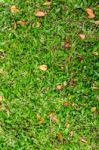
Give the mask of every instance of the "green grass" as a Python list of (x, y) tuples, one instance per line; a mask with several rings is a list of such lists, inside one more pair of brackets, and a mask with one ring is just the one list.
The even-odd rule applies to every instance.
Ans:
[[(21, 0), (15, 1), (5, 0), (5, 2), (0, 2), (0, 75), (0, 93), (3, 97), (3, 101), (1, 106), (0, 119), (0, 149), (5, 150), (78, 150), (98, 150), (99, 144), (99, 129), (98, 125), (99, 121), (99, 111), (95, 113), (91, 112), (91, 108), (95, 106), (99, 110), (99, 106), (98, 92), (99, 66), (98, 57), (93, 55), (93, 52), (98, 52), (99, 45), (98, 40), (99, 37), (98, 32), (98, 25), (95, 24), (95, 20), (99, 20), (98, 12), (97, 1), (88, 0), (54, 0), (51, 7), (43, 6), (44, 0)], [(41, 19), (42, 24), (39, 29), (36, 27), (37, 19), (34, 14), (35, 10), (39, 9), (47, 11), (47, 15)], [(96, 18), (94, 19), (88, 19), (88, 18), (84, 8), (91, 7), (94, 11)], [(51, 112), (54, 112), (59, 120), (59, 123), (53, 123), (48, 117)], [(14, 15), (10, 12), (10, 8), (13, 4), (17, 6), (20, 11)], [(64, 80), (67, 84), (60, 92), (55, 89), (58, 84), (64, 84)], [(64, 45), (67, 38), (70, 38), (70, 49), (65, 49)], [(48, 66), (48, 70), (44, 72), (39, 69), (41, 64), (45, 64)], [(38, 114), (44, 119), (44, 123), (40, 124), (36, 116)], [(24, 20), (27, 22), (25, 26), (18, 25), (18, 20)], [(83, 40), (79, 39), (79, 33), (84, 33), (87, 37)], [(66, 107), (62, 106), (64, 102), (69, 102), (70, 106)], [(86, 143), (80, 140), (81, 136), (86, 138)], [(13, 27), (14, 20), (17, 25), (16, 31)], [(74, 131), (74, 137), (70, 136), (70, 131)], [(58, 135), (61, 131), (62, 135), (62, 139), (59, 139)], [(83, 60), (82, 62), (78, 59), (78, 53)], [(71, 56), (71, 61), (68, 61), (69, 56)], [(65, 126), (69, 124), (69, 128)], [(75, 83), (72, 81), (76, 79)]]

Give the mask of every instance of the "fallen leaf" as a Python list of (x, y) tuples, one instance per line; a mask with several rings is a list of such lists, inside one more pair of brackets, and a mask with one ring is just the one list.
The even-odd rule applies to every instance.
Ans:
[(19, 23), (19, 24), (23, 26), (27, 23), (23, 20), (21, 20), (17, 22)]
[(96, 112), (96, 107), (92, 107), (91, 110), (91, 112)]
[(65, 47), (66, 49), (70, 48), (70, 42), (67, 38), (65, 45)]
[(96, 95), (97, 100), (99, 100), (99, 95)]
[(68, 38), (65, 43), (65, 47), (66, 49), (70, 48), (70, 42)]
[(71, 104), (68, 102), (64, 102), (63, 106), (64, 104), (64, 107), (67, 107)]
[(95, 56), (98, 56), (99, 55), (98, 52), (93, 52), (91, 53)]
[(47, 65), (40, 65), (39, 68), (40, 70), (45, 71), (48, 69)]
[(85, 39), (85, 34), (79, 34), (79, 35), (82, 40)]
[(90, 8), (86, 8), (86, 11), (88, 15), (88, 18), (92, 19), (90, 18), (95, 18), (95, 15), (92, 9)]
[(43, 124), (44, 123), (44, 119), (38, 114), (37, 113), (36, 117), (38, 120), (39, 121), (38, 124)]
[(58, 119), (56, 115), (54, 114), (56, 113), (50, 113), (49, 116), (50, 120), (55, 123), (59, 122), (58, 121)]
[(2, 102), (3, 98), (4, 97), (0, 96), (0, 104)]
[(51, 5), (51, 1), (46, 0), (44, 3), (45, 6), (50, 6)]
[(84, 142), (82, 143), (87, 143), (87, 141), (85, 137), (83, 136), (81, 136), (80, 139), (80, 141)]
[(46, 15), (46, 12), (44, 12), (40, 10), (36, 10), (35, 15), (35, 16), (40, 17), (42, 17)]
[(74, 131), (71, 131), (70, 133), (70, 137), (73, 137), (74, 135)]
[(39, 28), (40, 28), (41, 24), (40, 20), (39, 22), (38, 20), (37, 23), (36, 27)]
[(62, 132), (59, 132), (57, 138), (61, 143), (63, 140)]
[(16, 9), (18, 8), (14, 5), (13, 4), (10, 8), (10, 10), (12, 13), (16, 13), (19, 12), (19, 9)]
[(14, 25), (13, 26), (16, 31), (17, 26), (15, 21), (14, 20)]
[(66, 124), (66, 128), (69, 128), (70, 126), (70, 124)]
[(59, 84), (61, 85), (57, 85), (56, 87), (56, 91), (57, 89), (59, 91), (63, 89), (63, 85)]
[(94, 22), (96, 23), (94, 24), (99, 25), (99, 20)]

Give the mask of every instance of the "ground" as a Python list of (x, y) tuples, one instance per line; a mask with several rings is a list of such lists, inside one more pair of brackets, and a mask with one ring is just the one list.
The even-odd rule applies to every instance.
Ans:
[[(0, 114), (0, 149), (5, 150), (98, 150), (99, 144), (99, 130), (98, 126), (99, 118), (99, 109), (98, 80), (99, 76), (98, 71), (99, 66), (98, 59), (98, 38), (98, 26), (95, 21), (99, 20), (98, 12), (99, 8), (97, 1), (75, 0), (56, 0), (52, 2), (50, 6), (45, 6), (43, 0), (21, 0), (15, 1), (5, 0), (0, 2), (0, 62), (0, 93), (1, 97)], [(95, 18), (91, 19), (87, 17), (86, 8), (91, 8), (95, 14)], [(34, 14), (37, 9), (41, 10), (47, 13), (45, 16), (40, 19)], [(12, 5), (15, 5), (19, 11), (14, 14), (10, 10)], [(40, 69), (40, 65), (47, 65), (47, 69), (45, 71)], [(24, 20), (26, 24), (23, 25), (19, 23), (20, 20)], [(85, 35), (84, 40), (78, 35), (83, 34)], [(37, 22), (41, 22), (40, 28), (37, 26)], [(66, 47), (66, 40), (69, 45), (69, 47)], [(60, 85), (60, 89), (56, 88)]]

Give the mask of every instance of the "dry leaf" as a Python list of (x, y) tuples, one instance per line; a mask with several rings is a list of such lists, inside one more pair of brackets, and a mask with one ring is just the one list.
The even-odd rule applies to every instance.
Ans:
[(15, 21), (14, 20), (14, 25), (13, 26), (16, 31), (17, 26)]
[(51, 5), (51, 1), (46, 0), (44, 3), (45, 6), (50, 6)]
[(99, 100), (99, 95), (96, 95), (97, 100)]
[(56, 87), (56, 91), (57, 90), (59, 91), (63, 89), (63, 85), (57, 85)]
[(59, 122), (58, 121), (58, 119), (56, 115), (54, 114), (56, 113), (50, 113), (49, 116), (50, 120), (55, 123)]
[(65, 47), (66, 49), (70, 48), (70, 42), (67, 38), (65, 45)]
[(71, 104), (68, 102), (64, 102), (63, 106), (64, 104), (64, 107), (67, 107)]
[(70, 133), (70, 137), (73, 137), (74, 135), (74, 131), (71, 131)]
[(62, 132), (59, 132), (57, 137), (60, 142), (64, 141), (63, 140)]
[(88, 18), (95, 18), (95, 15), (92, 9), (90, 8), (86, 8), (86, 11), (88, 15)]
[(23, 20), (21, 20), (17, 22), (19, 23), (19, 24), (23, 26), (27, 23)]
[(36, 117), (38, 120), (39, 121), (38, 124), (43, 124), (44, 123), (44, 119), (38, 114), (37, 113)]
[(2, 102), (3, 98), (4, 97), (0, 96), (0, 104)]
[(99, 20), (94, 22), (96, 23), (94, 24), (99, 25)]
[(81, 136), (80, 139), (83, 143), (87, 143), (87, 141), (85, 137), (83, 136)]
[(96, 107), (92, 107), (91, 110), (91, 112), (96, 112)]
[(46, 15), (46, 12), (44, 12), (40, 10), (36, 10), (35, 15), (35, 16), (40, 17), (42, 17)]
[(41, 27), (41, 22), (39, 21), (37, 21), (37, 23), (36, 27), (39, 28)]
[(93, 52), (91, 53), (95, 56), (98, 56), (99, 55), (98, 52)]
[(40, 65), (39, 68), (40, 70), (45, 71), (48, 69), (47, 65)]
[(82, 40), (85, 39), (85, 34), (79, 34), (79, 35)]
[(13, 4), (10, 8), (10, 10), (12, 13), (16, 13), (19, 12), (19, 9), (16, 9), (18, 8), (14, 5)]

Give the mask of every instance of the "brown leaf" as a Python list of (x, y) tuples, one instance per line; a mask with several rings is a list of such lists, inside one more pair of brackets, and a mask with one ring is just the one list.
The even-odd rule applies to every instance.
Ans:
[(51, 5), (51, 1), (46, 0), (44, 3), (45, 6), (50, 6)]
[(85, 34), (79, 34), (79, 35), (82, 40), (85, 39)]
[(92, 107), (91, 110), (91, 112), (96, 112), (96, 107)]
[(90, 8), (86, 8), (86, 11), (88, 15), (88, 18), (93, 19), (91, 18), (95, 18), (95, 15), (92, 9)]
[(27, 23), (23, 20), (21, 20), (17, 22), (19, 23), (19, 24), (23, 26)]
[(65, 48), (68, 49), (70, 48), (70, 42), (67, 38), (65, 45)]
[(54, 123), (57, 123), (58, 121), (58, 119), (56, 115), (54, 114), (56, 113), (50, 113), (49, 116), (50, 120)]
[(94, 22), (96, 23), (94, 24), (99, 25), (99, 20)]
[(10, 10), (12, 13), (16, 13), (19, 12), (19, 9), (16, 9), (18, 8), (14, 5), (13, 4), (10, 8)]
[(40, 70), (45, 71), (48, 69), (47, 65), (40, 65), (39, 68)]
[(61, 85), (57, 85), (56, 87), (56, 91), (57, 89), (59, 91), (63, 89), (63, 85), (59, 84)]
[(36, 10), (35, 15), (35, 16), (40, 17), (42, 17), (46, 15), (46, 12), (44, 12), (40, 10)]
[(97, 100), (99, 100), (99, 95), (96, 95)]
[(64, 102), (63, 106), (64, 104), (64, 107), (67, 107), (71, 104), (68, 102)]
[(83, 136), (81, 136), (80, 139), (83, 143), (87, 143), (87, 141), (85, 137)]

